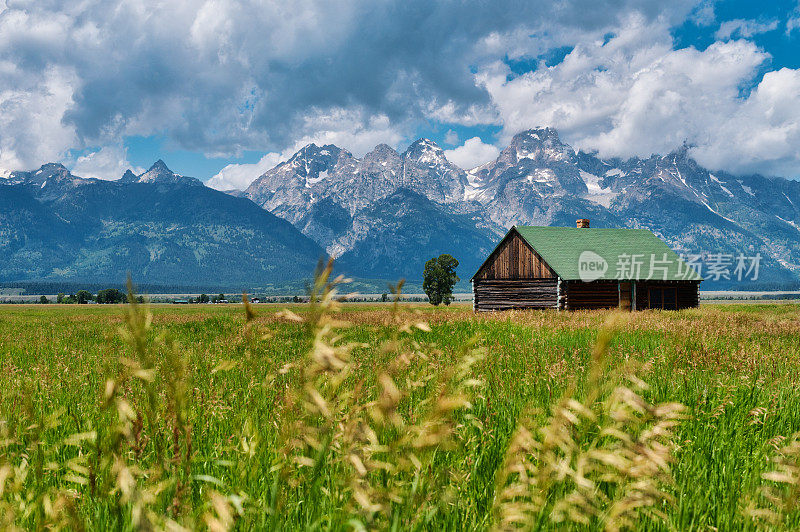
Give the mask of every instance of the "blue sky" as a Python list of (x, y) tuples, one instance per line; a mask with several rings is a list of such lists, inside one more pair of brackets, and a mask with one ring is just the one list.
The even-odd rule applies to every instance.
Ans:
[(800, 7), (798, 0), (766, 2), (695, 0), (574, 0), (422, 1), (344, 0), (335, 4), (326, 1), (200, 0), (169, 2), (122, 0), (0, 0), (0, 172), (37, 167), (48, 161), (64, 161), (76, 174), (116, 180), (128, 166), (140, 172), (160, 157), (176, 172), (204, 179), (217, 188), (241, 188), (308, 142), (337, 144), (360, 156), (382, 141), (402, 150), (417, 137), (430, 137), (445, 148), (450, 159), (466, 168), (495, 158), (514, 133), (530, 127), (552, 126), (573, 146), (613, 158), (665, 153), (687, 141), (696, 160), (712, 169), (800, 177)]

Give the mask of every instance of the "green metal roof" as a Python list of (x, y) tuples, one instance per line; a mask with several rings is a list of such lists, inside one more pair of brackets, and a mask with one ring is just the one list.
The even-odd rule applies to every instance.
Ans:
[(591, 281), (599, 279), (693, 281), (701, 281), (702, 277), (664, 243), (650, 231), (645, 229), (542, 227), (520, 226), (514, 228), (562, 279)]

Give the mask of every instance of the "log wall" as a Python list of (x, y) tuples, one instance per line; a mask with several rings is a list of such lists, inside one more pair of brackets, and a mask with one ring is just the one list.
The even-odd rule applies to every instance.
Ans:
[(517, 232), (511, 231), (487, 260), (476, 274), (473, 280), (506, 280), (529, 279), (543, 279), (556, 278), (555, 274), (547, 264), (522, 238)]
[(473, 280), (474, 309), (478, 311), (488, 311), (527, 308), (541, 309), (548, 308), (556, 308), (557, 301), (558, 281), (554, 278), (548, 279), (512, 280)]
[(590, 309), (615, 308), (619, 306), (619, 283), (615, 281), (596, 280), (591, 282), (573, 281), (562, 283), (562, 289), (565, 293), (565, 308), (569, 310), (580, 309)]

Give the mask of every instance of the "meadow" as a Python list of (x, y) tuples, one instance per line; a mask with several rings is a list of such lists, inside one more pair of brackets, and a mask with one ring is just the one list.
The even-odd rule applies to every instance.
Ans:
[(208, 305), (10, 306), (0, 307), (0, 527), (14, 529), (125, 530), (182, 529), (365, 530), (603, 529), (682, 530), (780, 529), (800, 527), (800, 446), (793, 435), (800, 430), (800, 305), (708, 305), (680, 312), (524, 311), (474, 315), (469, 306), (377, 305), (340, 304), (320, 281), (316, 305)]

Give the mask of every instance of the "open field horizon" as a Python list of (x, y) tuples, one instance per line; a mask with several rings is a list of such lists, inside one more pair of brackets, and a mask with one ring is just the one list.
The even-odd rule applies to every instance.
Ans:
[[(320, 529), (380, 528), (419, 529), (562, 528), (582, 512), (589, 528), (694, 529), (792, 528), (800, 525), (799, 514), (770, 495), (795, 493), (797, 478), (774, 494), (763, 475), (799, 457), (790, 453), (792, 436), (800, 430), (800, 304), (739, 304), (670, 312), (532, 311), (474, 314), (466, 304), (435, 308), (428, 305), (343, 305), (327, 318), (318, 305), (258, 305), (248, 317), (241, 305), (152, 305), (152, 322), (122, 306), (20, 305), (0, 307), (0, 491), (0, 507), (8, 522), (24, 528), (47, 523), (85, 529), (178, 525), (190, 528), (220, 523), (241, 528)], [(623, 412), (630, 416), (622, 430), (663, 462), (601, 436)], [(590, 457), (612, 449), (620, 461), (640, 464), (611, 475)], [(626, 408), (619, 390), (628, 390), (647, 407), (638, 413)], [(570, 435), (547, 456), (547, 435)], [(574, 425), (561, 425), (564, 411), (576, 416)], [(580, 479), (594, 481), (592, 491), (580, 488)], [(541, 483), (523, 482), (522, 470)], [(646, 435), (659, 427), (664, 436)], [(636, 504), (619, 515), (620, 506)]]

